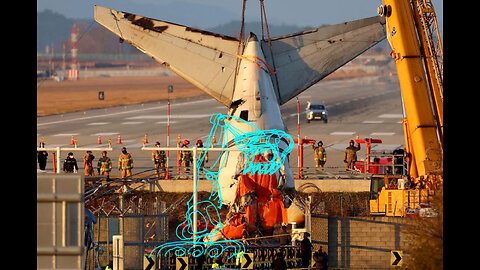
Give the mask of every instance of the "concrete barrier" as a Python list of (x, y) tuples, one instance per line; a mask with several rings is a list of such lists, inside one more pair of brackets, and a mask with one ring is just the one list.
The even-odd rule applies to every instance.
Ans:
[[(370, 180), (356, 179), (311, 179), (307, 180), (295, 180), (295, 185), (297, 190), (305, 184), (312, 184), (319, 188), (323, 192), (366, 192), (370, 191)], [(188, 193), (193, 192), (193, 184), (192, 180), (159, 180), (148, 184), (137, 183), (132, 185), (131, 188), (138, 188), (138, 190), (157, 192), (162, 191), (166, 192), (183, 193), (187, 192)], [(210, 192), (212, 187), (211, 181), (205, 180), (199, 180), (198, 191)], [(304, 189), (303, 192), (309, 193), (318, 191), (310, 185)]]

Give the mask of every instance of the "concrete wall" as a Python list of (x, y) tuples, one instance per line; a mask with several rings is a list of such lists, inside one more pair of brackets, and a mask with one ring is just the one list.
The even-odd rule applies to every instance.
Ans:
[(332, 217), (316, 215), (312, 217), (312, 242), (316, 249), (321, 245), (327, 252), (329, 256), (329, 266), (333, 267), (350, 268), (379, 269), (387, 269), (391, 268), (391, 250), (404, 250), (409, 238), (401, 229), (412, 220), (406, 218), (384, 217)]
[[(296, 189), (307, 183), (311, 183), (315, 185), (323, 192), (366, 192), (370, 191), (370, 180), (348, 179), (310, 179), (308, 180), (295, 180)], [(143, 185), (138, 190), (145, 190), (153, 192), (163, 191), (168, 192), (174, 192), (181, 193), (193, 191), (193, 184), (192, 180), (160, 180), (147, 185), (139, 184), (133, 185), (130, 187), (135, 188), (139, 185)], [(199, 182), (198, 191), (210, 192), (212, 188), (212, 182), (207, 180), (200, 180)], [(307, 188), (303, 191), (307, 193), (318, 191), (313, 188)]]

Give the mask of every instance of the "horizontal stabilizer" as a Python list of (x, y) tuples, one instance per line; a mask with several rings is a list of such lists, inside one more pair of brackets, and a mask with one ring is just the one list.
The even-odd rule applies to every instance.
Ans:
[(95, 6), (95, 20), (112, 32), (158, 62), (166, 64), (170, 69), (229, 108), (233, 96), (236, 64), (236, 56), (239, 43), (238, 39), (185, 26), (149, 18), (125, 12), (121, 12), (100, 6)]
[(293, 34), (272, 38), (270, 42), (263, 40), (261, 44), (267, 63), (275, 69), (276, 73), (271, 75), (272, 79), (280, 105), (285, 103), (360, 54), (385, 38), (385, 21), (383, 17), (377, 16), (313, 29)]

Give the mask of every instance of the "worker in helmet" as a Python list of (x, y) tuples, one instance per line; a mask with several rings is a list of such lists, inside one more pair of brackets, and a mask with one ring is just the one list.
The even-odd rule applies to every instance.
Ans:
[(124, 147), (121, 149), (122, 153), (119, 157), (118, 162), (118, 167), (120, 171), (121, 169), (121, 177), (124, 178), (128, 176), (131, 176), (132, 172), (131, 171), (133, 167), (133, 159), (130, 154), (131, 153), (128, 153), (126, 148)]
[(84, 172), (85, 176), (93, 176), (94, 174), (93, 166), (94, 154), (93, 156), (92, 151), (88, 150), (85, 155), (83, 159), (84, 165)]
[[(202, 140), (199, 139), (197, 142), (196, 146), (201, 150), (199, 154), (198, 158), (201, 158), (205, 151), (205, 150), (206, 149), (202, 150), (203, 146), (203, 144)], [(207, 153), (206, 151), (205, 156), (203, 160), (202, 159), (201, 170), (203, 170), (204, 164), (206, 161), (208, 164), (208, 152)]]
[[(162, 173), (163, 177), (165, 177), (166, 167), (165, 169), (166, 159), (166, 155), (165, 151), (161, 150), (156, 150), (152, 151), (152, 161), (154, 162), (154, 166), (156, 171), (156, 177), (159, 178), (160, 178), (160, 168), (162, 168)], [(160, 147), (160, 142), (157, 141), (155, 144), (155, 147)]]
[[(181, 151), (181, 157), (182, 165), (184, 166), (184, 170), (185, 172), (189, 172), (190, 170), (190, 162), (194, 161), (193, 160), (192, 153), (191, 151)], [(188, 144), (191, 143), (187, 140), (184, 140), (181, 147), (184, 148), (188, 148)]]
[(112, 170), (112, 164), (111, 160), (107, 155), (107, 151), (102, 151), (102, 156), (98, 161), (97, 166), (97, 170), (100, 176), (101, 175), (106, 175), (107, 177), (107, 179), (109, 179), (109, 175), (111, 170)]
[(349, 145), (345, 150), (344, 155), (344, 161), (346, 168), (347, 172), (349, 170), (353, 170), (354, 168), (355, 163), (357, 160), (357, 156), (356, 152), (360, 150), (360, 144), (357, 143), (357, 146), (353, 145), (355, 144), (354, 140), (350, 140)]
[(220, 269), (224, 267), (225, 267), (224, 260), (223, 262), (223, 258), (224, 257), (220, 256), (216, 258), (215, 259), (215, 260), (211, 267), (213, 268), (211, 269)]
[(318, 168), (323, 168), (325, 163), (326, 163), (326, 156), (327, 156), (325, 148), (323, 148), (323, 142), (320, 140), (317, 144), (317, 146), (316, 147), (314, 143), (310, 145), (314, 151), (314, 155), (315, 167)]

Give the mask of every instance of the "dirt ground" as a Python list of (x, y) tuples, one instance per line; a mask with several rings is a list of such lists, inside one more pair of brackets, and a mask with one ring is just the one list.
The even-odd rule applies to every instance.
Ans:
[[(75, 81), (63, 81), (59, 82), (52, 80), (38, 80), (37, 85), (37, 116), (41, 116), (95, 108), (99, 108), (138, 103), (167, 99), (168, 85), (174, 85), (174, 92), (169, 94), (171, 99), (176, 98), (189, 97), (203, 95), (203, 92), (178, 76), (145, 76), (143, 77), (106, 77), (82, 79)], [(104, 100), (99, 100), (99, 91), (104, 91)]]
[[(178, 76), (148, 76), (136, 77), (131, 76), (127, 77), (105, 77), (87, 78), (74, 81), (63, 81), (59, 82), (49, 79), (37, 79), (37, 116), (42, 116), (69, 112), (131, 104), (163, 100), (167, 99), (168, 85), (174, 85), (174, 91), (170, 95), (170, 99), (205, 95), (202, 91)], [(338, 70), (327, 77), (323, 80), (339, 79), (369, 75), (361, 71), (347, 72)], [(104, 91), (104, 100), (99, 100), (99, 92)]]

